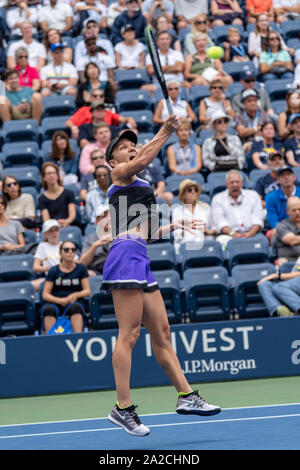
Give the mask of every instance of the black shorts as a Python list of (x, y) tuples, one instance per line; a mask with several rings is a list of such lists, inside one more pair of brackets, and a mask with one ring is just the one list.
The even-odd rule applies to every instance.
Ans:
[(63, 315), (63, 314), (67, 308), (66, 315), (67, 317), (71, 317), (72, 315), (79, 314), (85, 315), (86, 307), (86, 303), (82, 300), (78, 299), (75, 303), (69, 304), (66, 308), (61, 305), (56, 304), (52, 303), (47, 303), (42, 306), (41, 312), (44, 317), (49, 316), (55, 317), (56, 318), (59, 316)]

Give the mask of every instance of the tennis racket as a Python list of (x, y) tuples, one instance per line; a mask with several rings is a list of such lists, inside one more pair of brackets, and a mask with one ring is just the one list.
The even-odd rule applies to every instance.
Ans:
[(156, 43), (153, 31), (151, 26), (146, 26), (145, 31), (145, 36), (146, 42), (149, 52), (154, 70), (157, 79), (161, 88), (166, 104), (169, 115), (174, 114), (172, 104), (169, 96), (162, 68)]

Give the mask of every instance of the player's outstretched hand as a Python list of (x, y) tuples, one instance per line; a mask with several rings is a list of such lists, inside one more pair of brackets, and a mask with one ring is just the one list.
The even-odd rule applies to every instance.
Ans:
[(176, 131), (180, 124), (179, 118), (175, 115), (174, 114), (169, 116), (168, 116), (163, 125), (163, 126), (168, 133), (171, 133)]

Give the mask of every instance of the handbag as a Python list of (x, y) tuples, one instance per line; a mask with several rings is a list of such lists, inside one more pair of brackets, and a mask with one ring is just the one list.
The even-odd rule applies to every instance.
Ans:
[(291, 72), (291, 71), (288, 67), (280, 66), (275, 66), (270, 69), (270, 73), (272, 73), (276, 75), (280, 75), (279, 76), (286, 72)]
[(213, 80), (219, 73), (216, 69), (210, 66), (207, 68), (206, 68), (202, 74), (202, 77), (209, 82)]
[(73, 333), (73, 330), (71, 322), (69, 318), (65, 316), (70, 306), (71, 305), (68, 305), (61, 316), (58, 316), (58, 309), (56, 305), (57, 317), (57, 319), (55, 323), (52, 327), (48, 332), (48, 335), (61, 334)]

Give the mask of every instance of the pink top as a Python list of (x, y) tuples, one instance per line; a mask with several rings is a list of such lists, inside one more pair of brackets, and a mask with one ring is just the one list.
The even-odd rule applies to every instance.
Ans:
[[(85, 145), (82, 150), (79, 161), (79, 169), (81, 174), (84, 175), (92, 171), (94, 171), (94, 165), (92, 164), (90, 156), (92, 151), (98, 149), (102, 150), (104, 154), (106, 151), (106, 147), (102, 146), (97, 142), (93, 143), (90, 143)], [(105, 166), (107, 166), (110, 170), (110, 167), (106, 161), (104, 162)]]
[(19, 71), (19, 85), (23, 87), (32, 87), (32, 82), (35, 78), (40, 80), (40, 76), (38, 70), (35, 68), (28, 65), (27, 65), (26, 69), (21, 71), (19, 65), (15, 66), (15, 69)]

